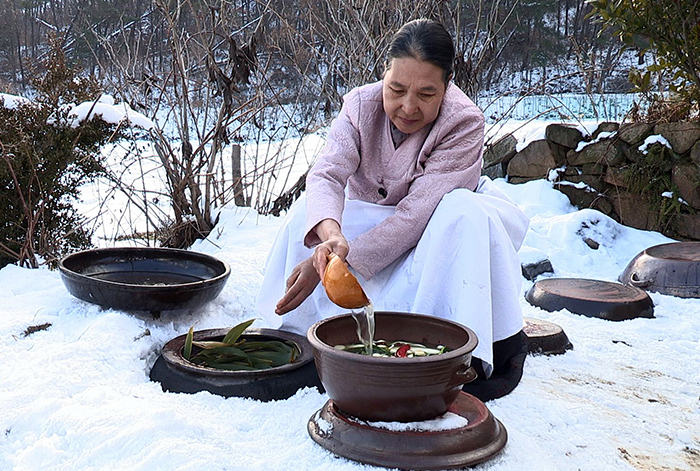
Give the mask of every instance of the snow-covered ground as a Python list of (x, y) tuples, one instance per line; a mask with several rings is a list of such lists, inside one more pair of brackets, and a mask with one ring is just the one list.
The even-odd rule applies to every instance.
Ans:
[[(231, 264), (232, 275), (221, 295), (202, 309), (148, 321), (132, 315), (91, 305), (68, 295), (57, 272), (8, 266), (0, 270), (0, 377), (0, 469), (26, 470), (43, 469), (260, 469), (366, 469), (361, 465), (336, 457), (310, 440), (305, 423), (328, 399), (313, 388), (300, 391), (288, 400), (264, 403), (248, 399), (220, 397), (209, 393), (187, 394), (165, 393), (148, 375), (163, 343), (196, 325), (197, 329), (227, 327), (254, 316), (253, 303), (262, 277), (265, 259), (281, 220), (237, 208), (225, 208), (212, 240), (199, 242), (191, 249), (215, 255)], [(510, 438), (503, 452), (477, 469), (530, 470), (699, 469), (700, 459), (700, 300), (653, 294), (656, 318), (611, 322), (562, 312), (548, 313), (521, 301), (525, 316), (550, 320), (562, 326), (575, 347), (562, 356), (528, 356), (523, 380), (513, 394), (486, 404), (507, 429)], [(576, 210), (545, 180), (514, 186), (499, 180), (499, 184), (532, 219), (524, 253), (540, 252), (549, 256), (557, 276), (572, 276), (614, 281), (634, 255), (647, 247), (669, 241), (659, 234), (627, 228), (592, 210)], [(27, 327), (50, 323), (49, 329), (24, 336)], [(595, 251), (581, 240), (585, 235), (601, 243)], [(524, 279), (523, 294), (532, 285)]]
[[(164, 343), (195, 325), (196, 329), (228, 327), (252, 317), (266, 258), (282, 219), (260, 216), (248, 208), (222, 207), (220, 222), (208, 240), (198, 242), (191, 249), (216, 256), (230, 263), (233, 272), (220, 297), (200, 309), (166, 314), (158, 321), (99, 307), (76, 299), (67, 292), (57, 272), (43, 268), (32, 270), (6, 265), (0, 274), (0, 470), (17, 470), (325, 470), (375, 469), (335, 456), (312, 441), (306, 430), (307, 421), (329, 398), (315, 389), (305, 389), (286, 400), (265, 403), (249, 399), (220, 397), (209, 393), (181, 394), (163, 392), (160, 384), (149, 381), (149, 372)], [(575, 348), (561, 356), (528, 356), (522, 382), (511, 395), (486, 403), (490, 410), (507, 428), (509, 440), (502, 453), (475, 468), (487, 470), (700, 470), (700, 299), (683, 299), (652, 293), (656, 318), (613, 322), (580, 316), (564, 311), (549, 313), (530, 305), (523, 296), (533, 283), (523, 279), (521, 306), (525, 316), (553, 321), (563, 327)], [(521, 256), (524, 261), (548, 256), (558, 277), (578, 277), (615, 281), (630, 260), (645, 248), (671, 241), (660, 234), (623, 227), (596, 210), (577, 210), (546, 179), (515, 186), (499, 179), (495, 182), (532, 218)], [(542, 135), (543, 125), (511, 123), (493, 133), (519, 128), (520, 144)], [(86, 188), (84, 208), (89, 213), (100, 192)], [(591, 238), (601, 245), (594, 251), (582, 239)], [(46, 324), (50, 327), (27, 335), (29, 328)], [(101, 224), (111, 227), (115, 219), (103, 218)], [(266, 327), (261, 319), (255, 327)]]

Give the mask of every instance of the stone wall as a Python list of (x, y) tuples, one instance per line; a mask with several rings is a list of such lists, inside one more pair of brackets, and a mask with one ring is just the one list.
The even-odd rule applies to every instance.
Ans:
[[(641, 229), (659, 231), (671, 237), (690, 240), (700, 240), (700, 123), (670, 123), (660, 124), (603, 122), (592, 135), (584, 136), (576, 126), (556, 123), (547, 126), (544, 139), (534, 141), (518, 152), (516, 138), (509, 134), (487, 147), (484, 156), (484, 174), (494, 178), (506, 177), (510, 183), (521, 183), (537, 179), (547, 178), (554, 182), (555, 187), (567, 195), (573, 204), (579, 208), (595, 208), (625, 225)], [(630, 172), (636, 169), (635, 163), (645, 163), (653, 146), (658, 146), (652, 153), (657, 156), (658, 176), (671, 184), (681, 201), (671, 211), (666, 204), (666, 213), (661, 210), (658, 196), (655, 200), (643, 192), (630, 192)]]

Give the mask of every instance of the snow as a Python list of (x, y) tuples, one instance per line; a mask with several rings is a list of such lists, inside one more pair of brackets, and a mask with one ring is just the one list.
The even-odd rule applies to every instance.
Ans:
[(25, 105), (32, 102), (26, 98), (14, 95), (4, 93), (0, 93), (0, 103), (6, 108), (11, 109), (15, 109), (19, 106), (24, 104)]
[(668, 141), (664, 136), (660, 135), (652, 135), (647, 137), (643, 143), (637, 149), (644, 154), (648, 154), (648, 149), (652, 144), (657, 143), (667, 147), (667, 148), (672, 149), (672, 147)]
[(133, 110), (126, 101), (116, 104), (112, 96), (104, 95), (94, 102), (84, 102), (77, 105), (71, 105), (70, 110), (68, 114), (71, 127), (77, 127), (83, 121), (100, 117), (104, 121), (111, 124), (118, 124), (122, 122), (127, 121), (133, 125), (148, 130), (154, 128), (154, 123), (146, 116)]
[[(208, 240), (199, 241), (190, 249), (219, 257), (231, 264), (232, 274), (220, 296), (200, 309), (175, 311), (157, 320), (92, 305), (70, 296), (56, 271), (5, 266), (0, 273), (0, 470), (203, 470), (366, 470), (375, 468), (337, 457), (311, 440), (305, 427), (329, 398), (314, 388), (302, 389), (289, 399), (264, 403), (246, 398), (225, 398), (206, 392), (191, 394), (163, 392), (160, 384), (149, 381), (149, 372), (164, 343), (195, 325), (195, 330), (228, 327), (255, 316), (254, 303), (263, 275), (265, 259), (283, 219), (261, 216), (250, 210), (229, 205), (220, 209), (220, 222)], [(509, 395), (486, 404), (507, 429), (508, 442), (502, 453), (475, 468), (479, 470), (605, 470), (700, 469), (700, 299), (683, 299), (651, 292), (656, 318), (613, 322), (576, 315), (565, 310), (550, 313), (530, 305), (523, 297), (533, 282), (523, 279), (521, 305), (525, 316), (554, 322), (562, 327), (575, 347), (561, 356), (528, 356), (521, 384)], [(672, 241), (659, 233), (625, 227), (593, 209), (577, 210), (548, 180), (538, 180), (515, 186), (500, 178), (495, 182), (532, 220), (520, 257), (523, 264), (549, 258), (556, 277), (576, 277), (615, 281), (632, 258), (647, 247)], [(543, 123), (510, 123), (532, 139)], [(50, 324), (49, 328), (25, 335), (29, 327)], [(583, 238), (594, 239), (600, 246), (594, 251)], [(261, 319), (253, 326), (266, 327)]]
[[(68, 110), (69, 125), (76, 128), (82, 121), (99, 117), (104, 121), (111, 124), (118, 124), (126, 122), (146, 130), (151, 130), (154, 126), (153, 121), (144, 115), (133, 110), (127, 102), (115, 103), (114, 98), (110, 95), (102, 95), (98, 100), (94, 101), (66, 105)], [(27, 105), (32, 103), (29, 99), (19, 96), (2, 93), (0, 93), (0, 104), (6, 108), (10, 109), (14, 109), (21, 105)]]
[(580, 141), (575, 151), (580, 152), (587, 146), (598, 142), (602, 140), (614, 137), (618, 133), (615, 131), (613, 132), (603, 132), (599, 133), (595, 140), (587, 141)]
[[(662, 192), (661, 195), (663, 197), (673, 199), (674, 195), (673, 196), (673, 192), (669, 191), (665, 191), (667, 192)], [(678, 196), (677, 201), (681, 203), (681, 204), (688, 205), (688, 203), (684, 200)]]
[(381, 421), (375, 422), (352, 419), (360, 424), (365, 424), (375, 428), (379, 428), (394, 431), (442, 431), (456, 429), (466, 427), (469, 423), (466, 418), (449, 411), (438, 417), (431, 419), (415, 422), (399, 423), (401, 422), (385, 422)]

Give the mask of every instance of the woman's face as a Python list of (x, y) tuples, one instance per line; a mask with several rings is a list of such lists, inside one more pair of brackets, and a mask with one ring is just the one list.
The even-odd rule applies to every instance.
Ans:
[(443, 79), (443, 69), (431, 63), (409, 57), (392, 59), (383, 79), (383, 105), (386, 113), (397, 128), (404, 133), (412, 133), (433, 122), (437, 118), (447, 85)]

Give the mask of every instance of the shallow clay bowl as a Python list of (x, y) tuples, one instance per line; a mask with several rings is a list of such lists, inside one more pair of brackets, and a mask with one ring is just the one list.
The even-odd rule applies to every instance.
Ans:
[(411, 422), (434, 418), (445, 413), (452, 402), (456, 399), (464, 384), (474, 379), (476, 374), (470, 366), (472, 355), (478, 341), (475, 333), (470, 329), (457, 323), (431, 316), (409, 313), (379, 311), (375, 313), (376, 324), (375, 339), (413, 342), (432, 346), (445, 345), (451, 351), (438, 355), (425, 357), (395, 358), (372, 357), (335, 349), (334, 345), (358, 343), (356, 323), (350, 313), (326, 319), (315, 324), (308, 330), (307, 337), (312, 347), (318, 375), (329, 397), (344, 414), (368, 421)]
[(214, 257), (193, 251), (163, 248), (126, 247), (88, 250), (68, 255), (60, 261), (59, 268), (63, 282), (69, 292), (77, 298), (109, 308), (131, 311), (146, 311), (157, 312), (197, 307), (216, 298), (223, 288), (230, 274), (230, 268), (228, 264)]
[(619, 278), (620, 282), (645, 290), (685, 298), (700, 298), (700, 242), (675, 242), (650, 247), (638, 254), (627, 266)]
[[(237, 371), (217, 369), (193, 363), (183, 357), (182, 352), (186, 338), (186, 334), (173, 338), (165, 344), (159, 357), (150, 372), (150, 379), (160, 383), (164, 391), (184, 393), (195, 393), (201, 391), (207, 391), (225, 397), (246, 397), (265, 401), (285, 399), (295, 394), (297, 390), (303, 387), (319, 387), (320, 383), (314, 367), (312, 350), (306, 338), (300, 335), (285, 331), (269, 329), (249, 329), (242, 334), (241, 338), (253, 341), (262, 341), (273, 340), (294, 342), (301, 353), (293, 363), (267, 369)], [(193, 333), (193, 341), (221, 341), (229, 331), (229, 328), (200, 330)]]

